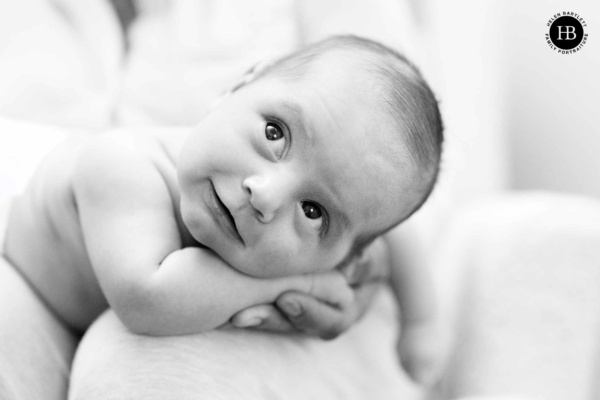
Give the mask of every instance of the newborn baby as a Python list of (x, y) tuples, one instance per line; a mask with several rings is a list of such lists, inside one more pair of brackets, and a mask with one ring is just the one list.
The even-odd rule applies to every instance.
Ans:
[[(25, 193), (13, 203), (5, 244), (5, 258), (20, 272), (53, 312), (70, 328), (83, 332), (100, 313), (110, 306), (128, 329), (139, 334), (158, 335), (192, 334), (220, 327), (241, 311), (262, 304), (273, 304), (284, 291), (304, 291), (335, 307), (343, 307), (353, 300), (353, 290), (342, 271), (360, 268), (360, 258), (373, 257), (371, 243), (414, 213), (430, 195), (438, 173), (442, 139), (441, 120), (435, 98), (417, 70), (402, 56), (376, 42), (350, 36), (327, 39), (262, 68), (255, 69), (240, 86), (184, 137), (175, 133), (158, 136), (115, 133), (67, 141), (56, 149), (42, 164)], [(413, 298), (431, 297), (431, 289), (423, 279), (392, 260), (391, 285), (397, 293), (408, 287)], [(420, 325), (430, 316), (409, 300), (400, 305), (409, 332), (411, 320)]]

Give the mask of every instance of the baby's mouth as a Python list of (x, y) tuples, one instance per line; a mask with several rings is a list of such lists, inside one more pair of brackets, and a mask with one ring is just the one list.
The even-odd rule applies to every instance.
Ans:
[(246, 245), (245, 244), (238, 230), (235, 220), (233, 216), (227, 207), (222, 201), (219, 196), (214, 186), (211, 181), (212, 188), (214, 195), (216, 205), (222, 219), (226, 221), (227, 227), (234, 235), (240, 240), (242, 244)]

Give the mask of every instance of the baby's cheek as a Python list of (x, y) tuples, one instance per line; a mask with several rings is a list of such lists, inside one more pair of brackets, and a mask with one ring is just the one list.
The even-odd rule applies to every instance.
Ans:
[(248, 256), (239, 261), (247, 263), (247, 268), (252, 269), (253, 275), (268, 278), (287, 276), (302, 273), (305, 266), (305, 260), (307, 255), (294, 240), (284, 237), (277, 238), (273, 237), (268, 240), (263, 240), (258, 243), (255, 243), (252, 249), (247, 249), (245, 256)]
[(304, 264), (307, 254), (303, 254), (298, 248), (291, 243), (287, 243), (280, 243), (276, 246), (269, 246), (264, 249), (262, 257), (264, 262), (263, 267), (274, 275), (279, 276), (287, 276), (300, 273), (303, 271), (299, 271)]

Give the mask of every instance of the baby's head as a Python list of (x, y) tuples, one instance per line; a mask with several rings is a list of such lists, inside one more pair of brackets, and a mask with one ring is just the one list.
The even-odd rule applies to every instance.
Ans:
[(245, 83), (208, 115), (189, 137), (178, 164), (182, 199), (182, 212), (185, 224), (196, 239), (211, 248), (234, 267), (249, 275), (271, 277), (331, 269), (358, 252), (371, 241), (407, 218), (424, 203), (432, 189), (438, 173), (442, 139), (442, 124), (436, 100), (417, 70), (404, 58), (386, 47), (368, 40), (348, 36), (331, 38), (288, 56), (267, 67), (253, 71)]

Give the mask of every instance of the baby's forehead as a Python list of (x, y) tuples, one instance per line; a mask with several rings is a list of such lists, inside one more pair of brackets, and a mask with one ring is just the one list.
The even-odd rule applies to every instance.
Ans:
[(330, 49), (311, 52), (307, 54), (302, 53), (288, 58), (279, 63), (276, 63), (268, 74), (272, 73), (289, 82), (302, 83), (307, 84), (317, 79), (324, 79), (327, 81), (341, 83), (351, 82), (355, 85), (367, 82), (376, 77), (378, 72), (373, 68), (373, 64), (377, 64), (377, 60), (373, 60), (374, 56), (359, 50), (353, 49), (346, 49), (328, 48)]
[(330, 51), (315, 58), (306, 69), (306, 78), (311, 79), (322, 77), (335, 83), (342, 84), (350, 83), (355, 86), (373, 90), (376, 86), (375, 81), (378, 75), (382, 72), (374, 69), (371, 60), (362, 55), (357, 51), (342, 50), (338, 51)]

